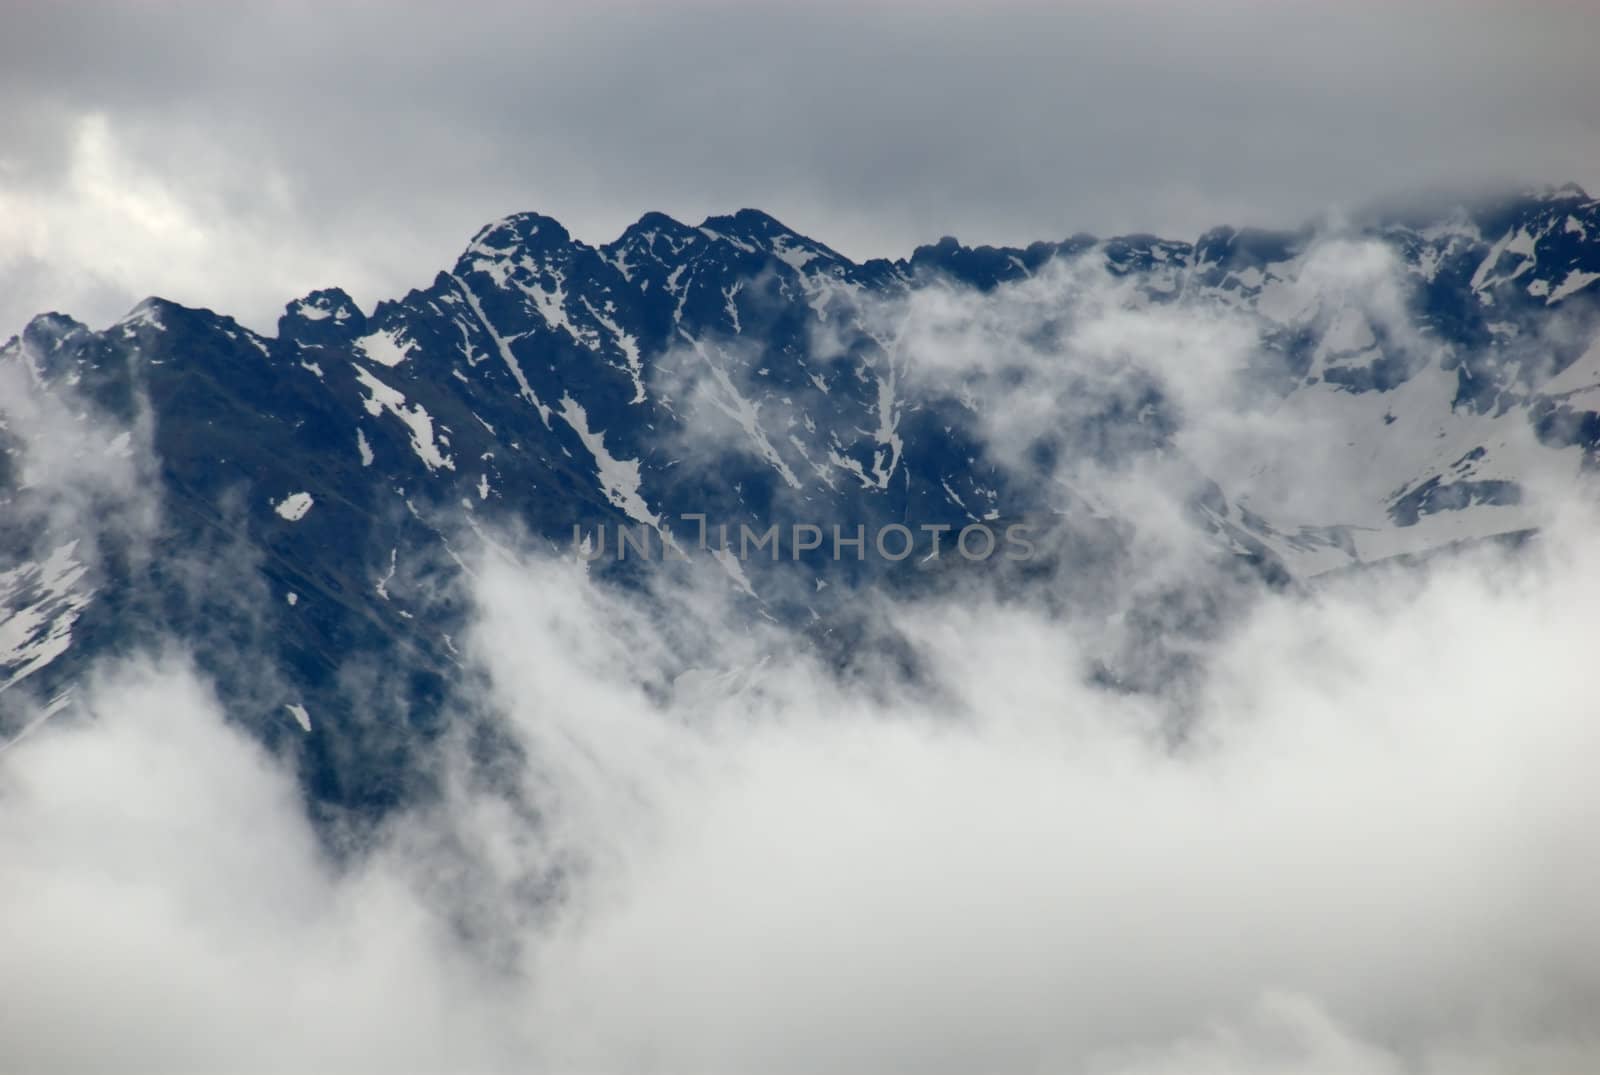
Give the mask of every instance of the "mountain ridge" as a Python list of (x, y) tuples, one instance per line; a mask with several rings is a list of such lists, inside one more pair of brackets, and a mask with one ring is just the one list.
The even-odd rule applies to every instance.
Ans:
[[(950, 252), (1012, 254), (1035, 266), (1055, 251), (1074, 251), (1091, 245), (1125, 243), (1144, 246), (1153, 243), (1198, 247), (1217, 239), (1281, 241), (1314, 233), (1327, 222), (1312, 217), (1295, 227), (1215, 225), (1199, 233), (1193, 240), (1166, 238), (1156, 233), (1140, 231), (1099, 236), (1081, 230), (1059, 240), (1035, 240), (1026, 246), (986, 243), (968, 245), (948, 233), (934, 242), (919, 244), (902, 257), (875, 257), (857, 261), (794, 229), (760, 208), (744, 207), (728, 213), (708, 215), (698, 226), (683, 222), (661, 210), (647, 210), (614, 239), (596, 244), (577, 238), (558, 219), (535, 210), (518, 210), (485, 223), (468, 241), (457, 263), (486, 235), (521, 220), (550, 225), (564, 243), (607, 254), (617, 250), (643, 232), (665, 228), (679, 236), (688, 237), (739, 219), (760, 219), (777, 231), (797, 238), (856, 268), (880, 264), (905, 268)], [(1572, 182), (1480, 193), (1470, 197), (1425, 192), (1367, 202), (1346, 215), (1355, 230), (1405, 222), (1408, 227), (1437, 223), (1456, 212), (1488, 211), (1491, 217), (1531, 203), (1570, 202), (1587, 209), (1597, 201), (1580, 184)], [(153, 302), (234, 320), (231, 316), (207, 306), (192, 306), (154, 293), (143, 298), (107, 328), (132, 319), (143, 305)], [(286, 301), (285, 310), (325, 293), (338, 296), (358, 313), (358, 304), (335, 282)], [(34, 317), (64, 318), (84, 326), (64, 310), (42, 311)], [(401, 300), (379, 298), (374, 307)]]
[[(570, 554), (574, 534), (642, 530), (693, 549), (692, 515), (732, 528), (806, 525), (949, 527), (1044, 521), (1050, 536), (1039, 564), (987, 568), (1028, 587), (1045, 578), (1092, 620), (1125, 596), (1109, 597), (1146, 524), (1119, 497), (1151, 472), (1198, 542), (1154, 605), (1194, 605), (1183, 593), (1235, 592), (1242, 575), (1270, 585), (1536, 528), (1539, 482), (1587, 475), (1600, 449), (1600, 203), (1567, 186), (1479, 207), (1438, 206), (1431, 217), (1298, 231), (1213, 228), (1188, 242), (1138, 235), (968, 247), (948, 236), (899, 259), (855, 262), (754, 208), (709, 217), (697, 227), (648, 212), (610, 243), (590, 247), (549, 216), (521, 212), (486, 223), (433, 281), (364, 311), (337, 285), (288, 301), (274, 337), (255, 333), (228, 316), (151, 297), (99, 333), (61, 314), (42, 314), (0, 348), (8, 392), (0, 438), (0, 736), (25, 713), (59, 704), (95, 660), (168, 633), (186, 641), (244, 720), (269, 742), (300, 753), (314, 798), (361, 811), (403, 799), (416, 752), (443, 729), (451, 684), (471, 671), (455, 643), (471, 614), (459, 588), (474, 551), (509, 527), (551, 554)], [(707, 549), (703, 564), (745, 609), (851, 638), (852, 595), (886, 587), (959, 585), (958, 559), (927, 571), (925, 544), (906, 565), (816, 551), (772, 564)], [(1167, 658), (1108, 635), (1100, 655), (1106, 681), (1135, 686), (1171, 668)], [(660, 567), (612, 555), (590, 570), (632, 587)], [(1279, 441), (1250, 441), (1234, 413), (1270, 423)], [(1189, 613), (1171, 635), (1213, 630), (1216, 612)], [(1192, 373), (1219, 354), (1240, 360), (1224, 376)]]

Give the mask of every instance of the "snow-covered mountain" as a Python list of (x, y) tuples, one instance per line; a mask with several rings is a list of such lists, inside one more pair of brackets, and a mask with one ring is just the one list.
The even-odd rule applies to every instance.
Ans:
[[(408, 754), (446, 724), (441, 702), (466, 668), (456, 641), (465, 613), (455, 581), (482, 547), (514, 533), (570, 556), (576, 527), (602, 553), (591, 569), (634, 585), (674, 548), (706, 566), (749, 612), (838, 632), (863, 586), (936, 587), (978, 573), (1067, 584), (1085, 601), (1149, 529), (1152, 494), (1188, 527), (1205, 556), (1173, 570), (1291, 586), (1354, 565), (1536, 531), (1558, 492), (1583, 479), (1600, 445), (1600, 204), (1573, 186), (1480, 203), (1394, 210), (1283, 233), (1216, 228), (1192, 243), (1139, 235), (996, 248), (942, 240), (898, 261), (856, 262), (752, 209), (690, 225), (652, 212), (604, 247), (585, 245), (548, 217), (522, 213), (487, 225), (431, 284), (366, 313), (336, 287), (290, 302), (271, 337), (220, 314), (150, 298), (103, 332), (45, 313), (0, 350), (0, 734), (63, 704), (92, 657), (175, 636), (186, 640), (240, 715), (266, 740), (298, 751), (316, 799), (351, 807), (382, 806), (406, 794)], [(951, 555), (950, 536), (979, 523), (998, 533), (1020, 522), (1038, 537), (1039, 556), (1023, 566)], [(885, 557), (870, 536), (895, 523), (912, 532), (915, 554)], [(779, 553), (736, 551), (741, 531), (777, 525)], [(868, 536), (836, 559), (831, 526)], [(795, 526), (822, 531), (817, 548), (793, 550)], [(619, 527), (639, 542), (620, 551)]]

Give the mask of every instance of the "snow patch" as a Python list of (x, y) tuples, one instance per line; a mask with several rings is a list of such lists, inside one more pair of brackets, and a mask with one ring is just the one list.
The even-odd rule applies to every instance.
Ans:
[(309, 733), (312, 729), (309, 713), (304, 706), (295, 703), (285, 704), (285, 709), (292, 715), (303, 731)]
[(806, 265), (819, 257), (816, 252), (790, 244), (787, 236), (779, 235), (772, 240), (772, 254), (798, 272), (803, 271)]
[(411, 342), (402, 340), (398, 333), (390, 330), (380, 330), (356, 341), (356, 347), (372, 361), (384, 366), (392, 368), (407, 360), (411, 355)]
[(622, 510), (631, 518), (659, 529), (659, 517), (649, 509), (641, 494), (640, 462), (636, 460), (618, 460), (605, 448), (603, 431), (590, 431), (586, 410), (568, 395), (564, 394), (561, 400), (561, 416), (571, 427), (594, 458), (597, 465), (600, 485), (610, 503)]
[(524, 399), (535, 407), (545, 425), (549, 427), (551, 409), (541, 401), (534, 392), (518, 362), (511, 350), (508, 341), (495, 330), (474, 294), (459, 277), (452, 276), (462, 296), (473, 311), (479, 322), (496, 346), (498, 351), (514, 378)]
[(282, 518), (291, 522), (299, 522), (310, 510), (314, 503), (312, 495), (304, 491), (291, 494), (275, 505), (275, 511)]
[(370, 394), (363, 402), (369, 414), (376, 417), (386, 411), (401, 420), (408, 427), (412, 448), (430, 471), (442, 468), (455, 470), (453, 459), (441, 451), (435, 441), (432, 418), (419, 403), (408, 407), (405, 395), (381, 381), (366, 368), (356, 365), (357, 378)]
[(1600, 279), (1600, 273), (1574, 270), (1565, 277), (1561, 284), (1551, 291), (1546, 301), (1547, 305), (1557, 302), (1583, 289), (1595, 281)]
[(376, 583), (375, 589), (379, 596), (385, 600), (391, 600), (387, 587), (389, 583), (393, 579), (397, 569), (397, 548), (392, 548), (388, 570)]
[(69, 649), (72, 641), (71, 629), (93, 595), (92, 590), (78, 588), (88, 569), (76, 559), (77, 540), (57, 546), (42, 562), (23, 564), (0, 573), (0, 692), (53, 662)]
[(623, 354), (627, 369), (635, 388), (635, 394), (630, 403), (644, 402), (647, 397), (643, 381), (642, 359), (636, 337), (622, 329), (618, 323), (602, 311), (597, 309), (585, 298), (583, 302), (593, 318), (608, 332), (612, 335)]

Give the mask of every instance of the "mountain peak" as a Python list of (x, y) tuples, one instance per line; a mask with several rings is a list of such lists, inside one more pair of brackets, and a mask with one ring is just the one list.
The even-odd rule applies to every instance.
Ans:
[(283, 338), (291, 338), (308, 345), (326, 345), (352, 339), (364, 330), (367, 319), (351, 297), (341, 287), (313, 290), (302, 298), (289, 302), (278, 322), (278, 335)]
[(1586, 190), (1577, 183), (1569, 181), (1558, 186), (1549, 186), (1536, 193), (1535, 196), (1549, 201), (1568, 200), (1589, 201), (1590, 197)]
[(539, 213), (528, 211), (515, 213), (491, 222), (474, 235), (463, 257), (475, 254), (506, 254), (518, 249), (547, 250), (571, 245), (574, 241), (565, 226), (553, 218)]
[(796, 231), (769, 214), (757, 209), (743, 208), (732, 214), (707, 217), (700, 227), (701, 232), (718, 236), (738, 244), (746, 244), (773, 255), (799, 269), (815, 258), (837, 263), (848, 260), (826, 245)]
[[(40, 314), (31, 319), (21, 334), (22, 341), (33, 349), (48, 351), (54, 350), (79, 337), (91, 335), (88, 326), (63, 313), (52, 311)], [(150, 302), (146, 299), (136, 310)]]
[(741, 208), (733, 213), (709, 216), (702, 222), (701, 227), (733, 231), (743, 235), (797, 234), (766, 212), (752, 208)]
[(669, 236), (680, 240), (694, 237), (697, 229), (663, 212), (651, 210), (645, 213), (612, 242), (607, 244), (603, 249), (608, 250), (622, 249), (637, 245), (648, 245), (657, 236)]

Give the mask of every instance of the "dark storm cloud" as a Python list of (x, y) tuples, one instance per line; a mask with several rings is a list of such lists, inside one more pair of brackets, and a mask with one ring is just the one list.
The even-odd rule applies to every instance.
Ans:
[(1215, 223), (1291, 223), (1328, 207), (1425, 185), (1577, 181), (1600, 187), (1599, 73), (1589, 61), (1584, 6), (1293, 3), (1000, 5), (983, 11), (953, 4), (825, 6), (799, 11), (751, 4), (637, 5), (256, 5), (244, 11), (199, 5), (11, 3), (0, 46), (0, 265), (8, 329), (38, 306), (59, 306), (102, 321), (148, 291), (231, 309), (265, 328), (284, 299), (317, 285), (344, 282), (365, 302), (426, 280), (486, 218), (524, 208), (551, 213), (588, 241), (604, 241), (652, 207), (690, 219), (755, 204), (853, 255), (898, 254), (947, 232), (983, 242), (1146, 229), (1185, 237)]

